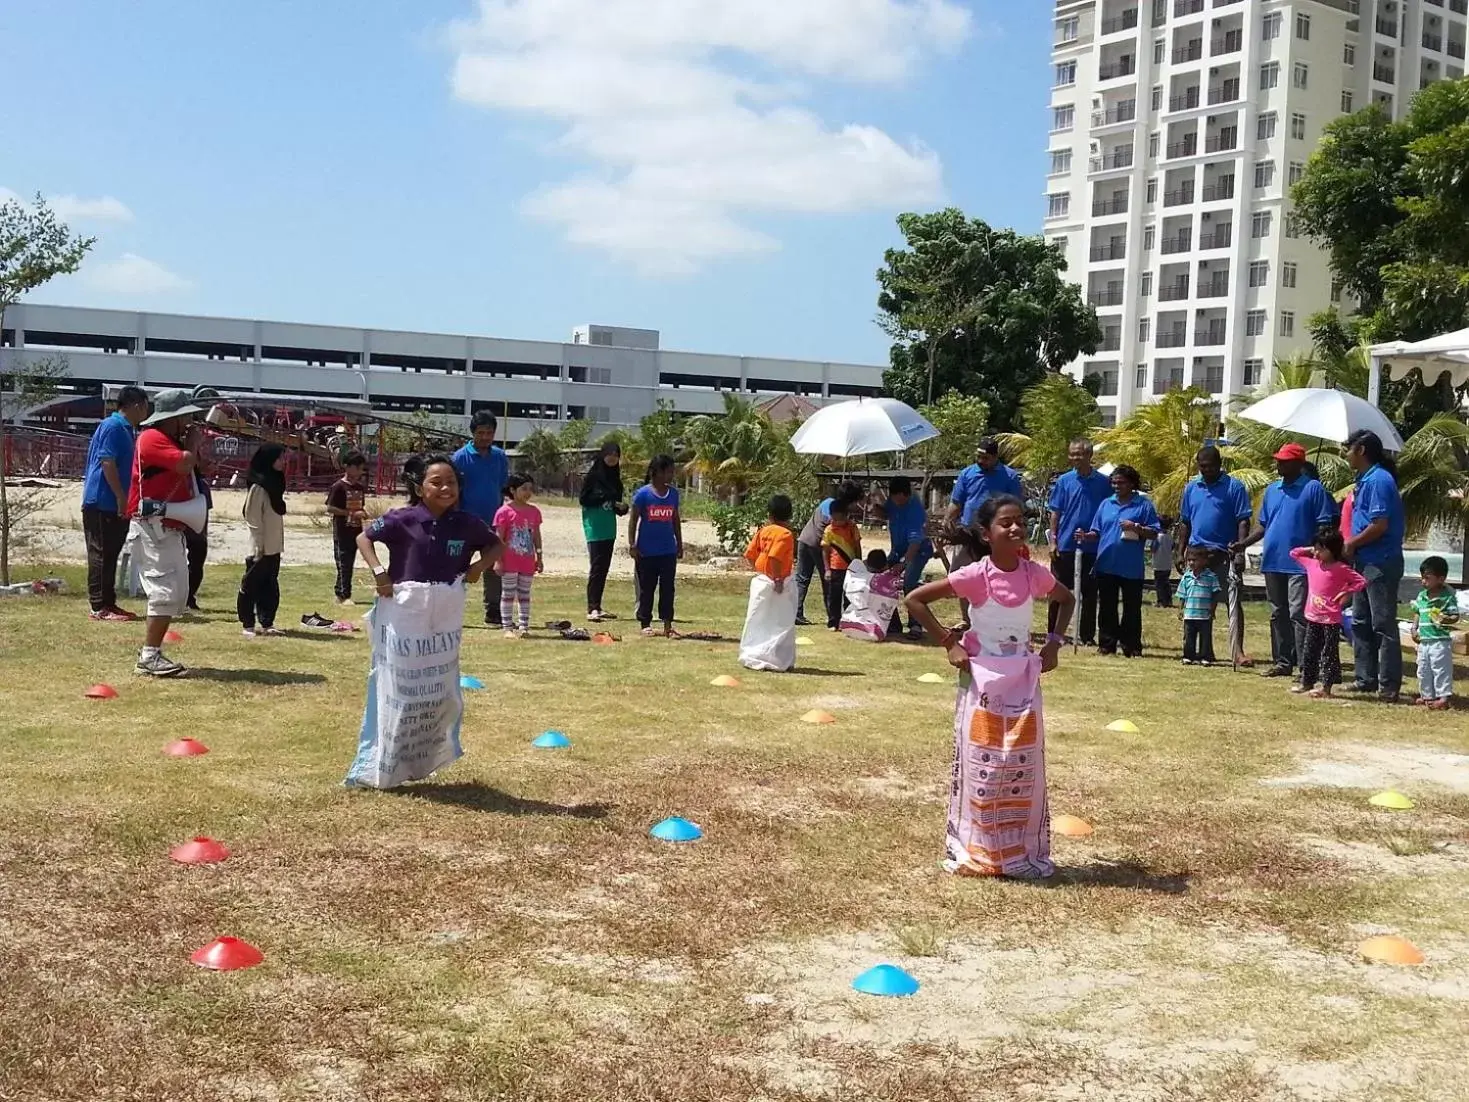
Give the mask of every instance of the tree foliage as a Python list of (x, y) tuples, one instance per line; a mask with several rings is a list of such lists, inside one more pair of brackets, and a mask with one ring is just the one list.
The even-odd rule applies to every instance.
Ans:
[(1003, 434), (1000, 439), (1007, 461), (1024, 467), (1043, 484), (1051, 475), (1068, 467), (1068, 446), (1072, 440), (1090, 436), (1101, 422), (1100, 409), (1094, 395), (1066, 375), (1058, 373), (1050, 375), (1024, 393), (1021, 402), (1021, 425), (1024, 431)]
[(904, 213), (897, 220), (907, 247), (888, 250), (879, 273), (879, 323), (893, 340), (885, 383), (886, 392), (917, 407), (951, 391), (985, 401), (995, 429), (1014, 428), (1022, 392), (1079, 355), (1093, 353), (1103, 336), (1094, 311), (1084, 302), (1079, 288), (1064, 278), (1066, 264), (1062, 250), (1039, 236), (998, 229), (953, 208), (929, 214)]
[(976, 445), (989, 429), (990, 409), (982, 398), (948, 392), (932, 404), (920, 407), (919, 412), (939, 430), (941, 436), (918, 445), (911, 450), (913, 461), (928, 472), (966, 467), (972, 462)]
[(748, 492), (751, 486), (774, 461), (781, 446), (788, 445), (766, 414), (757, 408), (753, 402), (738, 395), (727, 393), (723, 395), (724, 411), (718, 416), (701, 415), (690, 418), (685, 425), (685, 441), (692, 456), (690, 467), (704, 476), (717, 494), (727, 494), (740, 502)]

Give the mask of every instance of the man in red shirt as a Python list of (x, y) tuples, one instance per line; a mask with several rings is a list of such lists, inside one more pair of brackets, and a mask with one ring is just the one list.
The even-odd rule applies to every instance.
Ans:
[(126, 513), (131, 519), (131, 541), (134, 555), (140, 565), (147, 606), (146, 637), (135, 668), (138, 673), (156, 677), (179, 677), (186, 669), (162, 654), (162, 644), (172, 618), (183, 613), (189, 592), (189, 573), (183, 521), (167, 516), (168, 504), (186, 502), (196, 495), (199, 431), (192, 419), (205, 409), (192, 403), (190, 392), (180, 389), (163, 390), (155, 397), (153, 413), (143, 421), (135, 449), (133, 474)]

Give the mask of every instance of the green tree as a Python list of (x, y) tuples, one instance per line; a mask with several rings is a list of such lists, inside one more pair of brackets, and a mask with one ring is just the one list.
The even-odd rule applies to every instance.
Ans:
[(692, 455), (690, 466), (708, 479), (716, 493), (728, 493), (739, 503), (748, 492), (752, 484), (774, 460), (782, 440), (769, 418), (749, 400), (727, 392), (723, 396), (724, 412), (717, 416), (702, 415), (690, 418), (685, 427), (686, 444)]
[(1013, 429), (1023, 390), (1082, 354), (1093, 353), (1103, 336), (1094, 311), (1085, 303), (1077, 286), (1064, 279), (1066, 264), (1062, 250), (1041, 237), (999, 230), (954, 208), (928, 214), (905, 213), (897, 218), (907, 246), (888, 250), (879, 273), (878, 322), (894, 342), (884, 380), (886, 392), (917, 407), (950, 390), (985, 400), (996, 429)]
[(919, 412), (939, 430), (940, 436), (912, 448), (913, 460), (930, 475), (935, 471), (962, 468), (972, 463), (976, 446), (988, 431), (990, 411), (987, 403), (981, 398), (950, 392), (944, 394), (937, 402), (920, 407)]
[[(60, 275), (75, 273), (96, 239), (75, 237), (38, 194), (30, 207), (13, 198), (0, 205), (0, 332), (8, 309), (27, 294)], [(65, 366), (49, 366), (45, 363), (22, 363), (18, 353), (13, 353), (11, 373), (0, 377), (0, 584), (10, 584), (10, 540), (21, 519), (19, 508), (13, 515), (6, 485), (9, 450), (7, 438), (9, 419), (43, 398), (53, 389), (56, 376)]]
[(1025, 431), (1004, 434), (999, 438), (1008, 461), (1023, 466), (1041, 483), (1068, 466), (1068, 446), (1072, 440), (1091, 436), (1101, 421), (1101, 413), (1094, 395), (1065, 374), (1051, 374), (1023, 394), (1021, 402), (1021, 423)]
[(544, 427), (537, 427), (522, 439), (517, 448), (517, 467), (535, 479), (537, 483), (549, 486), (558, 485), (566, 472), (567, 462), (558, 434)]

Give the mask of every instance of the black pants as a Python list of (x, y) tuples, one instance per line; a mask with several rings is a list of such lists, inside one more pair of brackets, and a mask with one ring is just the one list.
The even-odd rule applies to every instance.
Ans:
[(677, 555), (670, 554), (653, 556), (643, 555), (637, 560), (636, 570), (638, 597), (637, 619), (641, 627), (646, 628), (652, 624), (653, 603), (655, 588), (658, 595), (658, 614), (660, 621), (666, 625), (672, 625), (675, 612), (675, 586)]
[[(1099, 650), (1105, 654), (1113, 654), (1119, 649), (1129, 657), (1142, 655), (1142, 598), (1144, 583), (1143, 578), (1131, 578), (1098, 573), (1099, 627)], [(1119, 621), (1118, 608), (1119, 596), (1123, 604)]]
[(102, 611), (117, 606), (116, 577), (118, 560), (129, 530), (129, 521), (114, 511), (84, 508), (82, 512), (83, 530), (87, 554), (89, 602), (93, 611)]
[(588, 613), (601, 611), (607, 577), (611, 566), (615, 544), (615, 539), (589, 541), (587, 545), (590, 563), (586, 594)]
[[(1098, 586), (1095, 568), (1096, 554), (1073, 551), (1058, 551), (1052, 560), (1051, 568), (1054, 575), (1061, 584), (1076, 593), (1078, 559), (1081, 571), (1080, 586), (1080, 616), (1076, 626), (1077, 638), (1083, 645), (1092, 645), (1096, 640)], [(1048, 631), (1054, 633), (1060, 608), (1052, 604), (1048, 611)]]
[(1190, 662), (1207, 662), (1212, 663), (1216, 660), (1213, 645), (1213, 620), (1185, 619), (1184, 626), (1183, 660)]
[(1155, 570), (1154, 577), (1157, 607), (1164, 608), (1172, 608), (1171, 570)]
[(1308, 620), (1305, 631), (1303, 650), (1301, 656), (1301, 685), (1308, 689), (1313, 688), (1319, 678), (1322, 687), (1329, 689), (1341, 681), (1340, 651), (1341, 627), (1335, 624), (1323, 624)]
[(247, 558), (237, 597), (237, 616), (246, 629), (273, 627), (280, 601), (279, 574), (281, 563), (281, 554)]
[(187, 551), (189, 588), (188, 597), (188, 605), (196, 605), (198, 592), (202, 584), (204, 570), (208, 555), (208, 527), (206, 522), (204, 530), (196, 533), (190, 528), (185, 527), (183, 532)]
[(839, 627), (844, 606), (844, 584), (847, 570), (830, 569), (828, 573), (826, 595), (827, 625), (830, 629)]
[(352, 596), (352, 585), (358, 551), (356, 540), (359, 530), (334, 531), (334, 559), (336, 567), (335, 596), (340, 601), (350, 600)]
[(826, 603), (827, 580), (820, 568), (821, 549), (798, 542), (797, 551), (796, 577), (798, 593), (798, 604), (797, 615), (798, 619), (805, 619), (804, 608), (808, 591), (815, 576), (820, 579), (824, 608)]
[(483, 586), (485, 623), (492, 626), (502, 626), (501, 609), (502, 577), (492, 569), (487, 569), (482, 576)]

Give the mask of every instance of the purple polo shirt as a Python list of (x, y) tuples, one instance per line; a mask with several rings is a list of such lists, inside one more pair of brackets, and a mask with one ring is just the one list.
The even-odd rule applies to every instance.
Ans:
[(451, 509), (436, 520), (427, 508), (421, 504), (391, 511), (368, 526), (366, 533), (369, 539), (390, 548), (388, 571), (392, 582), (452, 583), (465, 574), (475, 553), (495, 546), (499, 540), (485, 522), (463, 510)]

